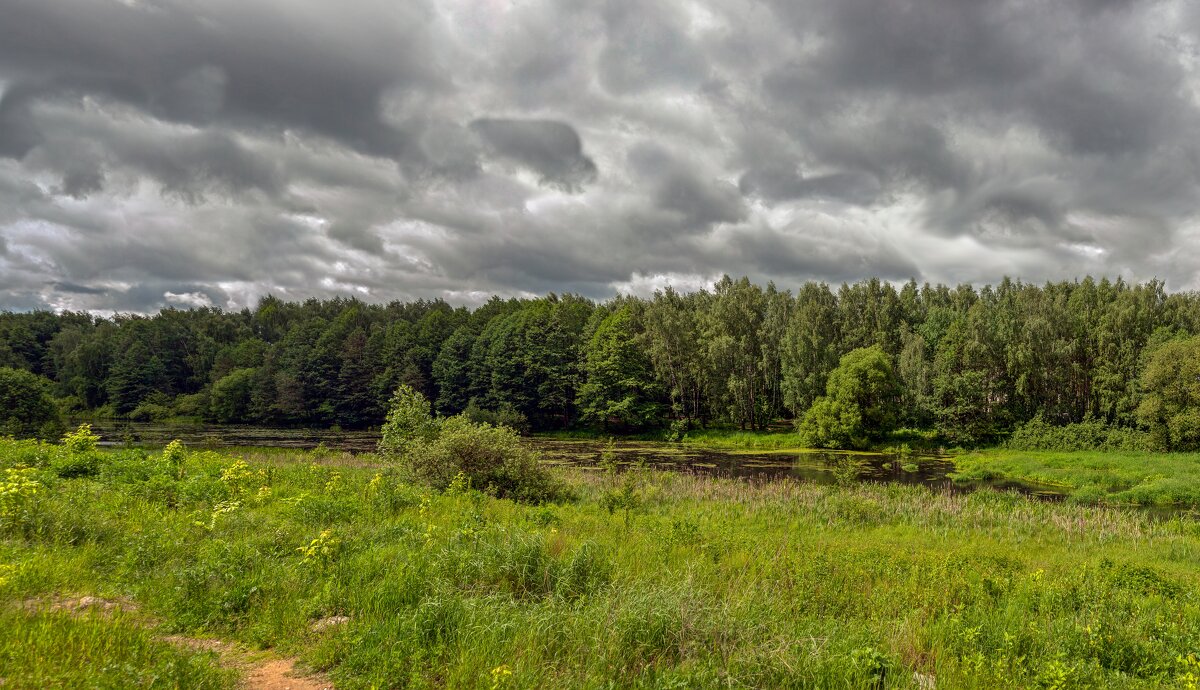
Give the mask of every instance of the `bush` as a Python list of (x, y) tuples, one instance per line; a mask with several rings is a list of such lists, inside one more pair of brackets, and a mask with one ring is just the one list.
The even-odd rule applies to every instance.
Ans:
[(97, 447), (100, 437), (92, 433), (90, 424), (82, 424), (76, 430), (63, 436), (61, 451), (54, 455), (51, 464), (53, 470), (59, 477), (66, 478), (93, 476), (99, 473), (101, 462)]
[(243, 422), (247, 420), (256, 370), (252, 368), (239, 368), (234, 370), (213, 384), (209, 396), (208, 417), (219, 423), (228, 423)]
[(564, 489), (539, 462), (539, 456), (523, 444), (517, 432), (510, 427), (474, 422), (462, 415), (436, 420), (431, 417), (429, 403), (421, 394), (406, 386), (401, 386), (393, 397), (379, 445), (379, 453), (395, 459), (413, 479), (439, 489), (446, 489), (460, 473), (473, 488), (491, 492), (499, 496), (532, 502), (553, 500), (564, 495)]
[(174, 416), (201, 418), (207, 415), (210, 405), (210, 397), (207, 391), (203, 391), (195, 394), (190, 394), (180, 395), (175, 398), (173, 405)]
[(439, 421), (436, 439), (413, 446), (404, 460), (406, 467), (418, 480), (444, 490), (460, 472), (470, 483), (471, 487), (518, 500), (537, 502), (556, 499), (563, 491), (540, 463), (538, 455), (523, 444), (518, 434), (509, 427), (475, 423), (460, 415)]
[(472, 398), (462, 415), (474, 423), (496, 426), (506, 426), (522, 434), (528, 433), (530, 427), (527, 417), (510, 404), (505, 403), (495, 410), (483, 409), (478, 403), (476, 399)]
[(128, 417), (131, 421), (142, 422), (151, 422), (160, 421), (168, 418), (172, 415), (170, 409), (162, 405), (150, 402), (142, 402), (129, 413)]
[(1134, 451), (1155, 450), (1150, 434), (1131, 428), (1110, 426), (1099, 420), (1089, 419), (1081, 422), (1058, 426), (1049, 424), (1040, 415), (1015, 429), (1005, 444), (1008, 449), (1030, 451), (1037, 450), (1060, 451), (1095, 450), (1108, 451)]
[(432, 418), (429, 401), (421, 394), (409, 386), (401, 385), (397, 389), (390, 402), (385, 422), (381, 430), (381, 439), (378, 445), (379, 451), (384, 454), (402, 456), (415, 444), (427, 442), (437, 435), (437, 426)]

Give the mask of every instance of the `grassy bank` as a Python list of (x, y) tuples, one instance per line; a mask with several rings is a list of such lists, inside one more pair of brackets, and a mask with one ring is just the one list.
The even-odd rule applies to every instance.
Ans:
[[(1155, 521), (1134, 510), (1043, 503), (993, 491), (954, 496), (915, 487), (868, 485), (844, 488), (792, 483), (759, 484), (668, 474), (565, 473), (577, 498), (559, 505), (529, 506), (492, 498), (460, 487), (439, 494), (405, 483), (370, 456), (283, 454), (79, 452), (27, 443), (0, 442), (0, 526), (0, 670), (7, 687), (44, 687), (46, 668), (66, 667), (72, 678), (111, 678), (109, 686), (225, 687), (234, 682), (212, 653), (163, 645), (166, 635), (215, 637), (299, 658), (343, 687), (811, 687), (815, 688), (1186, 687), (1200, 644), (1200, 530), (1189, 520)], [(125, 602), (137, 613), (83, 616), (55, 609), (50, 602), (84, 595)]]
[[(780, 425), (764, 431), (748, 431), (726, 427), (691, 428), (679, 442), (687, 445), (724, 450), (755, 450), (766, 451), (811, 449), (806, 443), (806, 439), (790, 425)], [(914, 451), (933, 451), (941, 449), (942, 443), (933, 431), (904, 429), (893, 432), (876, 444), (876, 451), (892, 450), (905, 446)], [(540, 438), (571, 440), (601, 440), (611, 437), (601, 432), (590, 430), (570, 430), (555, 432), (539, 432), (533, 436)], [(666, 441), (667, 432), (660, 430), (615, 437), (623, 440), (646, 441)]]
[(956, 476), (965, 479), (1010, 479), (1047, 484), (1065, 489), (1071, 500), (1083, 503), (1200, 507), (1200, 453), (1162, 453), (1131, 451), (1020, 451), (1004, 449), (993, 449), (968, 453), (955, 458)]

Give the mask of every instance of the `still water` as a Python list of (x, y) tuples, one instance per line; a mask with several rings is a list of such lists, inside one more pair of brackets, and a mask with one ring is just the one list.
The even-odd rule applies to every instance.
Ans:
[[(616, 441), (610, 446), (601, 440), (561, 440), (532, 437), (526, 440), (550, 464), (599, 467), (605, 452), (620, 467), (644, 466), (655, 469), (720, 476), (768, 480), (788, 478), (823, 483), (853, 480), (926, 485), (946, 491), (969, 491), (984, 486), (1016, 490), (1052, 500), (1061, 496), (1053, 490), (1035, 485), (1004, 481), (964, 484), (949, 479), (954, 464), (946, 457), (920, 454), (855, 453), (801, 450), (779, 451), (722, 450), (659, 442)], [(330, 449), (363, 452), (374, 450), (379, 437), (378, 431), (319, 429), (274, 428), (232, 425), (96, 422), (92, 427), (106, 445), (136, 445), (161, 446), (176, 438), (191, 447), (269, 447), (307, 449), (323, 444)]]

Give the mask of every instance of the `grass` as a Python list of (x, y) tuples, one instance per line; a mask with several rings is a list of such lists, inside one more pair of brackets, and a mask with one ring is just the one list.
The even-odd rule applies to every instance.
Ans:
[[(804, 447), (801, 437), (788, 425), (764, 431), (748, 431), (724, 427), (713, 427), (690, 429), (682, 440), (683, 444), (719, 449), (762, 450), (790, 450)], [(612, 437), (627, 441), (664, 441), (668, 432), (664, 430), (656, 430), (616, 436), (593, 430), (578, 429), (535, 433), (534, 437), (558, 440), (602, 440)]]
[(154, 687), (194, 688), (223, 688), (232, 686), (235, 677), (217, 664), (215, 653), (187, 653), (157, 638), (138, 623), (129, 621), (121, 615), (109, 616), (94, 614), (75, 616), (62, 612), (34, 611), (26, 612), (8, 608), (0, 611), (0, 687), (37, 689), (75, 687), (109, 688)]
[[(1192, 519), (1154, 519), (1136, 510), (1043, 502), (991, 491), (955, 494), (897, 485), (823, 486), (791, 482), (759, 483), (650, 472), (605, 473), (560, 470), (578, 497), (573, 502), (535, 506), (500, 500), (457, 486), (442, 494), (408, 484), (369, 455), (189, 452), (179, 465), (142, 450), (102, 451), (91, 461), (66, 458), (61, 447), (0, 440), (0, 472), (25, 464), (34, 469), (7, 476), (0, 512), (0, 663), (6, 686), (223, 687), (231, 681), (209, 654), (163, 647), (162, 635), (217, 637), (294, 656), (330, 675), (339, 688), (705, 687), (919, 688), (1053, 687), (1188, 687), (1189, 656), (1200, 651), (1200, 529)], [(138, 616), (80, 617), (25, 605), (85, 594), (135, 603)], [(313, 623), (340, 614), (350, 621), (318, 630)]]
[(1162, 453), (1131, 451), (1022, 451), (1003, 449), (993, 449), (968, 453), (955, 458), (956, 477), (965, 480), (1008, 479), (1046, 484), (1066, 489), (1070, 499), (1081, 503), (1159, 506), (1200, 507), (1200, 453)]
[[(748, 431), (735, 428), (714, 426), (689, 430), (682, 440), (683, 444), (705, 448), (729, 450), (798, 452), (818, 450), (806, 445), (804, 437), (789, 424), (779, 423), (764, 431)], [(932, 430), (900, 429), (889, 433), (884, 440), (876, 444), (875, 452), (885, 452), (903, 447), (913, 450), (926, 452), (943, 450), (944, 443)], [(602, 440), (612, 436), (594, 430), (579, 429), (536, 433), (535, 437), (559, 440)], [(622, 440), (651, 441), (664, 441), (667, 433), (664, 429), (617, 437)]]

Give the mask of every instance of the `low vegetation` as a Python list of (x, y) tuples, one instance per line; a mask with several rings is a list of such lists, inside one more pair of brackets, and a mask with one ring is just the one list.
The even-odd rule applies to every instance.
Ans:
[(956, 477), (961, 480), (987, 480), (1006, 479), (1045, 484), (1066, 492), (1070, 499), (1077, 502), (1150, 506), (1171, 506), (1185, 508), (1200, 508), (1200, 453), (1161, 453), (1137, 451), (1024, 451), (997, 449), (971, 452), (955, 458)]
[(539, 461), (538, 456), (524, 444), (514, 429), (471, 420), (466, 415), (438, 418), (432, 416), (429, 402), (418, 392), (407, 386), (401, 386), (393, 397), (379, 444), (380, 454), (402, 470), (405, 478), (442, 490), (456, 483), (497, 496), (529, 502), (540, 502), (564, 497), (566, 490)]
[[(574, 494), (572, 500), (535, 504), (487, 495), (478, 484), (452, 480), (441, 490), (409, 481), (394, 457), (323, 452), (219, 453), (173, 446), (163, 451), (97, 449), (84, 429), (65, 444), (0, 440), (0, 671), (7, 689), (68, 685), (228, 687), (235, 681), (215, 653), (170, 643), (178, 635), (221, 639), (300, 658), (305, 668), (326, 672), (339, 688), (402, 687), (522, 688), (559, 687), (1187, 688), (1195, 683), (1200, 636), (1200, 531), (1192, 518), (1159, 519), (1135, 510), (1047, 503), (1000, 492), (940, 493), (922, 487), (743, 482), (649, 472), (555, 472)], [(54, 602), (84, 595), (123, 603), (117, 612), (56, 610)]]
[(1157, 445), (1151, 434), (1134, 428), (1109, 426), (1098, 420), (1089, 419), (1082, 422), (1058, 426), (1051, 425), (1039, 416), (1017, 428), (1003, 445), (1009, 450), (1085, 451), (1155, 451)]

